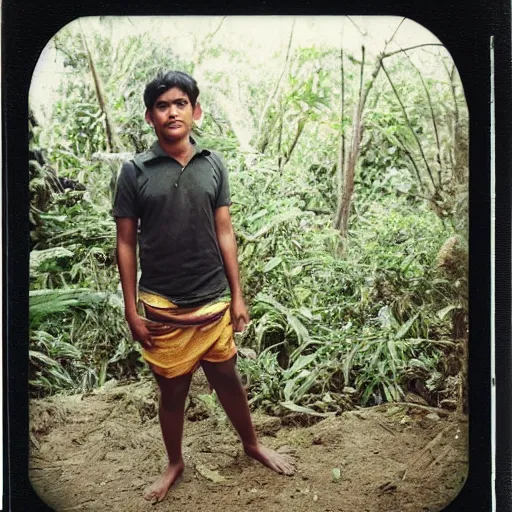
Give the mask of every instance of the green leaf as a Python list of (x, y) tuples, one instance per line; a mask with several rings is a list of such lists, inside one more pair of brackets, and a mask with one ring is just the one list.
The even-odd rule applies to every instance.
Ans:
[[(318, 373), (316, 372), (308, 372), (308, 376), (305, 379), (295, 391), (292, 395), (292, 399), (296, 401), (300, 401), (316, 382), (317, 381)], [(304, 373), (308, 370), (303, 370)]]
[(66, 248), (62, 247), (56, 247), (48, 249), (37, 251), (39, 250), (32, 250), (30, 254), (30, 270), (33, 271), (37, 269), (40, 265), (46, 261), (55, 259), (60, 258), (69, 258), (73, 256), (73, 252)]
[(80, 350), (75, 346), (69, 343), (63, 341), (59, 339), (53, 341), (50, 346), (50, 352), (52, 356), (59, 358), (63, 358), (74, 359), (79, 360), (82, 355)]
[(49, 374), (56, 379), (58, 385), (63, 387), (72, 386), (74, 383), (70, 375), (62, 366), (58, 365), (59, 366), (54, 366), (49, 369)]
[(295, 403), (288, 401), (280, 402), (280, 405), (294, 412), (297, 412), (307, 414), (314, 416), (323, 417), (329, 417), (334, 415), (336, 413), (330, 412), (332, 413), (321, 413), (317, 412), (310, 408), (297, 405)]
[(270, 305), (276, 309), (280, 313), (285, 316), (289, 326), (295, 331), (298, 340), (300, 344), (310, 339), (309, 332), (299, 319), (286, 307), (272, 297), (262, 293), (260, 293), (256, 296), (256, 300)]
[(35, 360), (36, 360), (49, 366), (59, 366), (59, 363), (47, 355), (41, 352), (32, 350), (29, 350), (29, 358)]
[(108, 361), (104, 361), (101, 363), (100, 370), (98, 380), (98, 386), (102, 387), (106, 380), (107, 373)]
[(283, 392), (284, 397), (287, 402), (291, 400), (291, 398), (293, 390), (295, 384), (298, 379), (298, 377), (291, 379), (286, 382)]
[(358, 346), (355, 346), (345, 358), (342, 365), (342, 370), (344, 377), (344, 381), (347, 386), (350, 381), (350, 374), (352, 369), (354, 357), (359, 348)]
[(294, 277), (298, 275), (302, 272), (303, 268), (303, 266), (301, 265), (299, 265), (290, 270), (289, 275), (291, 276), (289, 277)]
[(313, 320), (314, 319), (313, 314), (311, 310), (303, 306), (302, 305), (299, 309), (299, 313), (307, 319), (309, 320)]
[(414, 359), (410, 359), (408, 363), (410, 367), (416, 366), (417, 367), (427, 370), (427, 367), (424, 362), (418, 359), (412, 358)]
[(397, 340), (391, 339), (390, 338), (387, 342), (388, 349), (390, 356), (390, 363), (392, 363), (393, 371), (394, 373), (396, 369), (396, 363), (400, 361), (397, 354), (395, 345), (396, 341)]
[(298, 372), (307, 366), (308, 366), (317, 358), (317, 354), (314, 353), (309, 355), (303, 356), (299, 356), (293, 364), (286, 372), (290, 376)]
[(460, 307), (456, 305), (449, 305), (442, 309), (437, 312), (437, 316), (442, 320), (448, 313), (454, 309), (458, 309)]
[(305, 215), (305, 212), (299, 209), (291, 209), (293, 210), (275, 216), (270, 223), (258, 230), (255, 234), (250, 236), (255, 239), (265, 234), (273, 228), (279, 224), (289, 221), (299, 216)]
[(278, 256), (275, 256), (267, 262), (262, 271), (266, 273), (269, 272), (278, 266), (283, 262), (282, 258)]
[(268, 214), (268, 210), (266, 209), (262, 209), (256, 213), (246, 218), (245, 221), (248, 223), (254, 222), (256, 220)]
[(49, 314), (64, 311), (71, 307), (80, 306), (101, 302), (107, 298), (108, 294), (104, 292), (93, 292), (87, 289), (45, 289), (41, 290), (33, 290), (29, 292), (29, 313), (31, 322), (39, 319)]
[(400, 339), (404, 337), (410, 329), (418, 317), (419, 316), (419, 312), (418, 312), (405, 323), (400, 328), (395, 335), (395, 339)]

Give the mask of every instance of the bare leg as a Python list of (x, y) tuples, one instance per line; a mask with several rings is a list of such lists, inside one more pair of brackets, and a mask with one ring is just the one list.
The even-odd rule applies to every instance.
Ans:
[(170, 379), (154, 374), (160, 388), (159, 417), (162, 435), (168, 456), (169, 463), (160, 477), (144, 491), (144, 499), (152, 501), (162, 501), (170, 487), (183, 472), (184, 466), (181, 449), (184, 419), (184, 407), (191, 380), (192, 374), (185, 375)]
[(206, 376), (211, 385), (215, 390), (220, 402), (243, 444), (245, 453), (278, 473), (289, 475), (294, 474), (293, 460), (289, 457), (278, 453), (260, 444), (257, 439), (252, 423), (247, 397), (240, 378), (236, 368), (236, 356), (229, 360), (221, 363), (214, 363), (205, 361), (201, 363)]

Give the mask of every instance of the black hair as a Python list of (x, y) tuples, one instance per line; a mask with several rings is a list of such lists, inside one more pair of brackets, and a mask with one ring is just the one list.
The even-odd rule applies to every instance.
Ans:
[(186, 93), (193, 107), (195, 107), (199, 91), (196, 80), (189, 75), (180, 71), (169, 71), (165, 72), (161, 71), (152, 81), (147, 84), (144, 93), (144, 102), (147, 109), (149, 110), (153, 107), (156, 100), (161, 94), (174, 87), (178, 88)]

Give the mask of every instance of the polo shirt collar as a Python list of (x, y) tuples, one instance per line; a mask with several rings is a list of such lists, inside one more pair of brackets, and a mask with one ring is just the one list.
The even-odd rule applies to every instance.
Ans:
[[(141, 160), (146, 163), (151, 161), (162, 157), (166, 158), (170, 158), (168, 154), (164, 151), (157, 140), (153, 144), (150, 149), (141, 155)], [(199, 144), (190, 136), (190, 140), (195, 149), (195, 155), (202, 154), (208, 155), (210, 152), (209, 150), (205, 149)]]

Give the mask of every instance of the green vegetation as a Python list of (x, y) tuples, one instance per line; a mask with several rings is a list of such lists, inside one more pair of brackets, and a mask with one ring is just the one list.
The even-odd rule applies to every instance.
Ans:
[[(253, 320), (241, 344), (255, 350), (258, 358), (239, 360), (252, 405), (277, 413), (287, 410), (320, 414), (345, 407), (347, 403), (363, 405), (403, 400), (406, 392), (420, 383), (431, 405), (437, 405), (447, 377), (462, 371), (467, 327), (467, 111), (461, 85), (449, 55), (441, 46), (383, 53), (373, 59), (331, 47), (292, 47), (275, 73), (257, 73), (247, 64), (243, 52), (222, 45), (221, 27), (204, 38), (194, 61), (189, 61), (149, 38), (131, 34), (113, 43), (108, 31), (87, 31), (87, 45), (78, 25), (73, 23), (54, 38), (58, 54), (65, 55), (66, 79), (44, 125), (32, 125), (32, 149), (45, 148), (47, 164), (31, 162), (31, 240), (30, 349), (31, 387), (33, 395), (90, 390), (110, 379), (136, 379), (148, 373), (125, 324), (115, 258), (115, 227), (110, 215), (113, 181), (123, 159), (149, 146), (153, 137), (143, 118), (142, 90), (159, 68), (180, 68), (198, 77), (205, 116), (195, 135), (203, 144), (222, 152), (230, 172), (234, 219), (244, 287)], [(87, 190), (57, 190), (55, 176), (80, 181)], [(214, 70), (221, 57), (238, 71), (235, 77)], [(411, 60), (420, 53), (424, 68)], [(343, 225), (343, 210), (349, 210), (347, 225)]]

